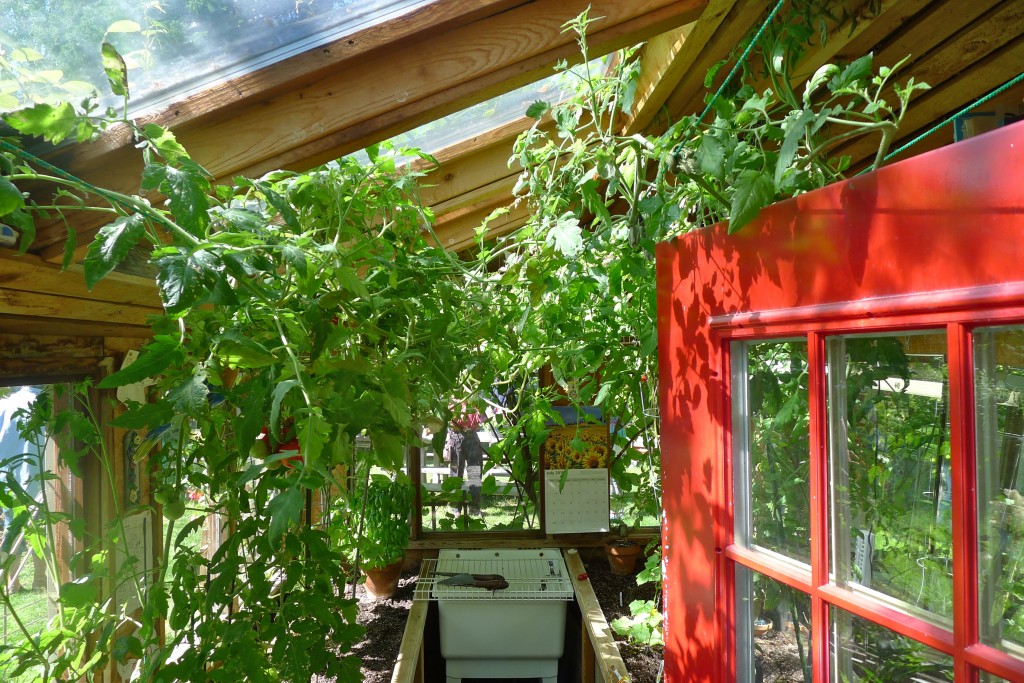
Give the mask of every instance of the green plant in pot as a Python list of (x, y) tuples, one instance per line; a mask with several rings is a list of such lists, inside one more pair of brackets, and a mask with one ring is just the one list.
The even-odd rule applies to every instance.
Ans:
[(632, 529), (624, 524), (620, 524), (618, 531), (618, 537), (610, 540), (604, 545), (612, 573), (621, 576), (632, 575), (636, 570), (637, 561), (643, 556), (643, 546), (635, 540), (629, 538), (628, 535)]
[(334, 516), (332, 523), (332, 534), (350, 558), (353, 566), (362, 570), (366, 577), (366, 589), (376, 597), (388, 597), (396, 591), (410, 535), (410, 516), (413, 499), (413, 488), (406, 474), (399, 473), (393, 476), (383, 474), (372, 474), (343, 501), (347, 509)]

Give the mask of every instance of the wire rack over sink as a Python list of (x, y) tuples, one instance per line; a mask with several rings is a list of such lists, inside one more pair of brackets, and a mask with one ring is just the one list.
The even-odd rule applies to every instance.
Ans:
[[(423, 560), (414, 595), (414, 600), (440, 600), (449, 601), (472, 600), (554, 600), (571, 601), (575, 595), (564, 562), (556, 550), (499, 550), (495, 551), (446, 551), (436, 560)], [(507, 588), (492, 590), (483, 587), (445, 585), (440, 582), (450, 578), (448, 574), (499, 575), (509, 584)]]

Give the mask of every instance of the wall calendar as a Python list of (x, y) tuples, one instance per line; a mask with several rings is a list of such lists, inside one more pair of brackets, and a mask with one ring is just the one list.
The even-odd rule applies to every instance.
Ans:
[[(570, 469), (566, 470), (550, 469), (544, 471), (545, 532), (549, 534), (595, 532), (609, 532), (609, 475), (607, 467), (592, 469)], [(565, 484), (560, 488), (560, 483), (564, 472), (566, 475)]]

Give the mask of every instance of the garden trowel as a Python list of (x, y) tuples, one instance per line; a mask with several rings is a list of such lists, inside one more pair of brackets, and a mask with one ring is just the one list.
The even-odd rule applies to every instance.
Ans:
[(449, 577), (438, 582), (440, 585), (474, 587), (482, 588), (493, 591), (508, 588), (509, 584), (502, 575), (496, 574), (477, 574), (445, 572), (435, 572), (435, 575)]

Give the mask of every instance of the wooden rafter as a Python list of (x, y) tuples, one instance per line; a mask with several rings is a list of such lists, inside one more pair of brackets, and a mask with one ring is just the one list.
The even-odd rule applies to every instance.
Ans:
[[(291, 60), (274, 67), (267, 89), (259, 89), (259, 72), (247, 78), (245, 90), (233, 82), (188, 102), (188, 107), (175, 106), (155, 118), (171, 126), (191, 154), (217, 178), (257, 174), (276, 168), (304, 169), (348, 153), (384, 137), (401, 132), (541, 77), (559, 60), (578, 57), (573, 35), (562, 32), (562, 23), (590, 6), (590, 16), (601, 18), (592, 25), (588, 39), (594, 54), (608, 52), (697, 19), (707, 0), (557, 0), (472, 2), (473, 12), (456, 16), (453, 8), (464, 4), (462, 0), (440, 0), (437, 4), (453, 10), (438, 24), (438, 15), (417, 15), (396, 20), (374, 30), (383, 32), (401, 25), (401, 41), (380, 43), (376, 49), (347, 56), (332, 55), (329, 68), (292, 72)], [(56, 163), (94, 184), (127, 193), (137, 192), (141, 166), (139, 156), (122, 132), (120, 139), (95, 146), (74, 146), (55, 156)], [(38, 228), (37, 239), (46, 260), (59, 260), (66, 227), (58, 221)], [(75, 216), (83, 245), (103, 218), (90, 214)], [(280, 72), (295, 75), (294, 83), (286, 80)], [(418, 21), (419, 32), (407, 26)]]
[[(914, 98), (902, 124), (900, 139), (895, 142), (894, 148), (914, 137), (939, 120), (1019, 75), (1024, 59), (1024, 8), (1011, 2), (993, 12), (1005, 20), (999, 27), (993, 27), (987, 19), (992, 15), (977, 20), (970, 26), (965, 28), (952, 39), (937, 46), (914, 65), (913, 73), (932, 85), (932, 89)], [(849, 154), (856, 165), (865, 161), (874, 153), (877, 139), (858, 139), (834, 151), (839, 154)], [(951, 134), (946, 133), (946, 140), (951, 142)]]
[[(756, 21), (766, 13), (766, 3), (756, 0), (737, 0), (713, 33), (704, 43), (687, 67), (683, 76), (666, 100), (665, 104), (673, 120), (688, 114), (699, 113), (703, 106), (704, 80), (707, 72), (714, 64), (728, 56), (733, 49), (744, 37)], [(719, 81), (724, 78), (726, 69), (717, 76)], [(653, 130), (660, 131), (661, 127), (655, 126)]]
[(645, 130), (650, 126), (672, 92), (683, 77), (691, 74), (694, 65), (707, 42), (713, 35), (736, 3), (736, 0), (709, 0), (707, 7), (696, 22), (653, 38), (647, 43), (641, 56), (640, 75), (632, 113), (625, 125), (625, 134), (630, 135)]

